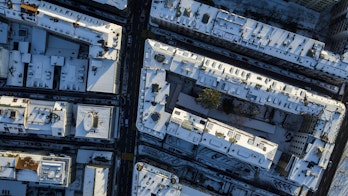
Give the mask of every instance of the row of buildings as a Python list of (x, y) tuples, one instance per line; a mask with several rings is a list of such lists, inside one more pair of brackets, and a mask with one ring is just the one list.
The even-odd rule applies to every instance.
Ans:
[(87, 92), (85, 91), (117, 94), (119, 89), (119, 58), (121, 46), (122, 34), (122, 27), (118, 25), (108, 22), (43, 1), (31, 1), (31, 4), (17, 3), (13, 2), (9, 5), (5, 3), (0, 4), (2, 12), (7, 21), (0, 24), (1, 30), (1, 71), (0, 76), (7, 79), (6, 84), (10, 86), (49, 89), (56, 89), (64, 91)]
[[(100, 105), (81, 103), (69, 98), (69, 95), (77, 97), (82, 96), (86, 99), (91, 95), (103, 94), (116, 97), (119, 92), (120, 84), (120, 72), (122, 37), (122, 26), (44, 1), (29, 0), (31, 1), (0, 1), (0, 14), (2, 19), (0, 23), (0, 72), (1, 86), (8, 89), (12, 89), (15, 96), (0, 96), (0, 133), (11, 140), (3, 138), (0, 153), (0, 195), (108, 195), (113, 194), (117, 166), (116, 159), (112, 148), (101, 148), (102, 144), (114, 144), (117, 138), (118, 130), (119, 107), (114, 106), (101, 98), (97, 98)], [(102, 4), (107, 4), (121, 10), (127, 8), (127, 0), (123, 1), (95, 1)], [(51, 99), (41, 95), (36, 99), (20, 97), (35, 97), (36, 91), (49, 96), (54, 91), (58, 96)], [(25, 135), (29, 140), (22, 139)], [(62, 94), (58, 91), (68, 92)]]
[(102, 106), (94, 105), (74, 104), (63, 101), (49, 101), (35, 100), (15, 97), (1, 96), (0, 99), (0, 132), (4, 132), (21, 135), (30, 134), (46, 135), (50, 136), (59, 137), (74, 136), (78, 138), (111, 140), (115, 139), (114, 125), (117, 117), (116, 114), (119, 111), (113, 106)]
[[(268, 191), (279, 194), (306, 195), (308, 191), (316, 191), (324, 172), (330, 165), (330, 158), (346, 112), (344, 104), (328, 97), (315, 94), (301, 88), (294, 86), (192, 52), (152, 40), (146, 40), (144, 52), (144, 62), (140, 78), (138, 114), (136, 125), (140, 133), (140, 141), (148, 143), (148, 147), (141, 147), (140, 154), (149, 156), (156, 162), (166, 162), (171, 170), (184, 164), (177, 162), (173, 164), (163, 160), (168, 158), (165, 153), (154, 156), (156, 150), (145, 152), (145, 148), (160, 149), (164, 152), (195, 162), (199, 162), (216, 169), (228, 172), (237, 180), (251, 183), (261, 189), (266, 189), (261, 185), (266, 185)], [(347, 82), (348, 61), (341, 46), (332, 43), (331, 49), (339, 54), (328, 51), (324, 43), (316, 40), (222, 10), (194, 1), (165, 0), (167, 1), (153, 1), (150, 14), (150, 24), (156, 27), (170, 29), (206, 42), (221, 46), (280, 67), (334, 84)], [(222, 93), (222, 99), (233, 99), (233, 108), (237, 102), (241, 105), (251, 105), (257, 108), (257, 113), (246, 117), (246, 113), (233, 111), (234, 114), (222, 114), (217, 110), (204, 108), (195, 102), (195, 95), (199, 89), (213, 89)], [(333, 10), (332, 26), (338, 23), (342, 26), (331, 31), (331, 38), (344, 46), (346, 42), (344, 26), (346, 22), (347, 1), (314, 1), (298, 2), (299, 3), (317, 11), (322, 11), (337, 4)], [(143, 187), (139, 178), (143, 163), (137, 163), (133, 176), (133, 195), (145, 195), (150, 192), (154, 194), (162, 191), (161, 187)], [(254, 166), (258, 176), (252, 179), (231, 172), (228, 159)], [(165, 190), (179, 196), (179, 188)], [(280, 133), (286, 135), (284, 140), (276, 140)], [(276, 120), (282, 115), (286, 116), (284, 121)], [(253, 182), (261, 180), (260, 186)], [(272, 115), (267, 114), (270, 109)], [(259, 113), (265, 114), (261, 118)]]
[(347, 70), (348, 64), (345, 55), (341, 55), (335, 54), (325, 49), (325, 43), (260, 22), (201, 3), (192, 0), (188, 1), (170, 0), (164, 1), (153, 1), (150, 17), (150, 25), (166, 28), (192, 36), (203, 41), (222, 46), (247, 56), (267, 62), (297, 73), (301, 73), (334, 84), (343, 83), (347, 81)]
[[(141, 72), (140, 81), (138, 115), (136, 124), (139, 131), (152, 136), (150, 140), (164, 144), (169, 137), (188, 142), (195, 146), (200, 146), (252, 165), (258, 168), (272, 171), (276, 170), (284, 175), (287, 181), (298, 184), (299, 190), (317, 190), (323, 172), (327, 167), (334, 145), (338, 131), (345, 116), (345, 106), (338, 101), (311, 93), (305, 90), (216, 60), (202, 56), (192, 52), (174, 47), (152, 40), (147, 40), (145, 44), (144, 59), (144, 66)], [(272, 124), (265, 119), (244, 118), (246, 122), (234, 122), (225, 118), (226, 114), (202, 108), (199, 104), (195, 104), (190, 94), (186, 94), (184, 101), (180, 101), (186, 90), (180, 86), (180, 81), (170, 81), (170, 74), (178, 75), (183, 81), (187, 77), (196, 86), (218, 90), (227, 97), (233, 97), (246, 102), (282, 111), (287, 115), (294, 115), (303, 119), (298, 130), (292, 125), (277, 124), (275, 119)], [(286, 130), (292, 134), (289, 147), (284, 148), (286, 142), (273, 139), (282, 131)], [(175, 148), (182, 151), (187, 146), (171, 145)], [(289, 195), (295, 192), (288, 192)]]
[(26, 195), (26, 193), (30, 193), (34, 195), (40, 195), (40, 190), (33, 190), (29, 191), (31, 186), (44, 187), (50, 187), (58, 190), (50, 193), (56, 195), (73, 195), (80, 194), (85, 196), (102, 195), (106, 195), (110, 188), (109, 178), (110, 179), (109, 173), (112, 168), (111, 162), (114, 157), (113, 152), (79, 149), (76, 155), (58, 154), (48, 153), (44, 151), (29, 152), (15, 151), (0, 151), (0, 190), (3, 195)]

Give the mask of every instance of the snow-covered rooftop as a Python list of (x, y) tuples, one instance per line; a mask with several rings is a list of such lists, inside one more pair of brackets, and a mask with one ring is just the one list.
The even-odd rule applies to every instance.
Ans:
[(113, 61), (114, 60), (109, 60), (91, 59), (90, 62), (88, 72), (87, 91), (103, 92), (108, 93), (116, 93), (117, 88), (116, 81), (117, 81), (116, 76), (117, 62)]
[(143, 162), (137, 162), (134, 167), (133, 172), (132, 196), (162, 195), (171, 196), (179, 196), (181, 192), (181, 188), (182, 186), (179, 182), (179, 178), (174, 174), (159, 168)]
[(41, 101), (22, 98), (13, 97), (5, 96), (0, 96), (0, 132), (21, 133), (32, 133), (37, 134), (50, 135), (59, 137), (63, 137), (69, 134), (70, 130), (70, 124), (72, 112), (72, 104), (67, 102), (61, 101)]
[[(117, 93), (117, 87), (118, 83), (109, 81), (116, 81), (119, 61), (119, 53), (121, 48), (122, 28), (121, 26), (108, 22), (71, 10), (43, 1), (30, 0), (25, 3), (13, 1), (10, 9), (5, 2), (0, 2), (0, 11), (9, 19), (15, 20), (11, 27), (14, 33), (8, 35), (11, 39), (10, 44), (18, 44), (18, 48), (14, 48), (9, 54), (4, 50), (1, 51), (6, 58), (2, 59), (1, 64), (8, 64), (8, 68), (0, 73), (3, 75), (8, 71), (7, 84), (13, 86), (22, 86), (26, 83), (26, 87), (43, 88), (52, 89), (53, 85), (55, 66), (61, 66), (59, 89), (64, 90), (85, 92), (87, 82), (87, 91), (113, 93)], [(79, 56), (79, 44), (65, 39), (66, 38), (71, 39), (88, 45), (88, 49), (87, 54), (83, 54), (83, 58)], [(27, 76), (25, 76), (24, 68), (27, 63), (29, 64)], [(51, 32), (64, 38), (48, 34), (47, 32)], [(7, 36), (7, 33), (2, 33), (1, 37)], [(20, 25), (16, 25), (17, 21)], [(26, 81), (22, 80), (26, 77)]]
[(297, 34), (263, 23), (231, 13), (191, 0), (183, 1), (179, 0), (161, 1), (154, 0), (152, 4), (150, 15), (151, 19), (150, 22), (154, 25), (163, 25), (172, 27), (176, 27), (203, 34), (208, 39), (215, 42), (221, 40), (231, 45), (257, 52), (263, 54), (263, 59), (269, 59), (274, 58), (283, 60), (313, 70), (317, 70), (319, 74), (325, 75), (340, 81), (347, 81), (348, 77), (348, 61), (342, 60), (340, 56), (324, 50), (325, 43)]
[(8, 73), (9, 59), (10, 55), (9, 50), (6, 49), (2, 47), (0, 47), (0, 53), (1, 57), (0, 62), (0, 78), (7, 78)]
[(113, 106), (101, 106), (85, 105), (79, 104), (77, 110), (76, 130), (75, 137), (92, 138), (106, 139), (110, 139), (111, 135), (112, 128), (112, 124)]
[(8, 162), (6, 167), (11, 169), (15, 176), (2, 176), (2, 177), (19, 181), (39, 182), (41, 185), (54, 186), (61, 186), (65, 187), (69, 186), (70, 182), (70, 178), (71, 173), (70, 169), (71, 165), (71, 157), (65, 156), (48, 156), (37, 154), (32, 154), (19, 152), (7, 151), (1, 151), (0, 154), (2, 158), (1, 159), (0, 164), (4, 162)]
[(108, 178), (109, 172), (109, 168), (98, 167), (92, 166), (86, 166), (85, 168), (84, 175), (83, 194), (85, 196), (106, 196), (107, 194)]
[(68, 135), (70, 130), (70, 121), (72, 112), (70, 103), (57, 101), (58, 102), (46, 101), (30, 100), (27, 108), (26, 109), (26, 113), (25, 127), (29, 133), (48, 135), (56, 136), (61, 137)]
[(25, 118), (25, 114), (28, 103), (28, 100), (26, 99), (10, 97), (5, 96), (1, 96), (0, 99), (0, 131), (3, 131), (13, 133), (22, 133), (26, 131), (24, 127)]
[(313, 189), (311, 190), (316, 190), (319, 185), (319, 183), (324, 171), (322, 168), (317, 165), (303, 160), (296, 157), (289, 175), (288, 178), (289, 179), (304, 185), (307, 187)]
[(253, 135), (241, 130), (212, 119), (206, 119), (202, 118), (180, 109), (174, 108), (170, 121), (167, 126), (167, 134), (172, 135), (181, 139), (197, 145), (200, 144), (221, 153), (226, 154), (243, 161), (263, 168), (269, 169), (271, 166), (278, 147), (278, 145), (274, 143)]
[(118, 9), (123, 10), (127, 8), (127, 6), (128, 0), (92, 0), (99, 3), (108, 5), (118, 8)]
[(82, 149), (78, 149), (76, 160), (77, 163), (98, 165), (100, 164), (95, 164), (99, 161), (94, 159), (98, 158), (102, 158), (104, 161), (103, 163), (105, 164), (107, 160), (111, 164), (113, 153), (111, 152), (106, 151), (88, 150)]
[[(305, 153), (308, 153), (303, 161), (311, 161), (315, 159), (312, 152), (317, 149), (321, 149), (322, 156), (315, 161), (318, 167), (325, 169), (328, 163), (328, 159), (331, 154), (333, 145), (345, 114), (346, 108), (341, 102), (325, 97), (314, 94), (308, 91), (264, 76), (250, 71), (184, 50), (177, 48), (152, 40), (146, 40), (144, 52), (144, 66), (141, 72), (139, 95), (138, 116), (136, 125), (139, 131), (152, 135), (160, 139), (164, 139), (165, 134), (169, 134), (194, 144), (203, 143), (202, 138), (214, 138), (214, 145), (218, 140), (220, 148), (215, 147), (209, 142), (211, 149), (224, 153), (232, 155), (232, 151), (226, 150), (230, 144), (228, 132), (224, 135), (224, 139), (218, 137), (223, 130), (220, 123), (215, 123), (213, 127), (219, 127), (217, 137), (214, 131), (216, 129), (211, 129), (212, 135), (204, 131), (204, 127), (200, 122), (208, 123), (214, 120), (208, 119), (204, 119), (192, 114), (182, 117), (181, 123), (171, 123), (177, 121), (175, 112), (178, 109), (174, 109), (172, 116), (164, 110), (169, 91), (170, 86), (176, 84), (169, 84), (166, 80), (166, 72), (174, 73), (182, 77), (190, 78), (197, 85), (217, 90), (223, 93), (258, 105), (262, 105), (278, 109), (291, 114), (303, 116), (310, 116), (316, 119), (314, 122), (313, 138), (317, 138), (316, 142), (312, 142)], [(272, 160), (276, 154), (277, 144), (255, 137), (250, 134), (245, 135), (251, 137), (255, 145), (248, 146), (255, 151), (268, 158), (263, 160)], [(270, 162), (257, 163), (251, 160), (252, 164), (267, 168), (269, 167)], [(309, 181), (302, 181), (307, 187), (316, 188), (315, 184), (310, 184)], [(242, 146), (246, 147), (249, 140), (245, 139)], [(188, 119), (195, 119), (195, 123), (190, 122)], [(234, 129), (227, 126), (230, 130)], [(265, 152), (263, 150), (266, 145)]]
[[(31, 61), (28, 66), (28, 71), (26, 85), (28, 87), (43, 88), (52, 89), (53, 85), (54, 71), (54, 66), (51, 66), (50, 61), (50, 57), (42, 55), (31, 55)], [(23, 60), (23, 56), (22, 54), (22, 58)]]
[(61, 69), (60, 78), (59, 89), (62, 90), (73, 91), (77, 91), (84, 92), (86, 88), (87, 74), (88, 60), (86, 59), (66, 59), (64, 65)]
[(66, 163), (63, 161), (58, 161), (44, 160), (40, 160), (39, 163), (38, 171), (39, 181), (46, 184), (63, 184), (66, 179), (65, 175), (65, 171)]

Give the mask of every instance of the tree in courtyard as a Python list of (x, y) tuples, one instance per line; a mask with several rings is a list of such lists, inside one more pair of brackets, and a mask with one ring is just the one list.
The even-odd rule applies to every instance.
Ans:
[(210, 109), (216, 109), (218, 108), (220, 104), (221, 94), (219, 91), (212, 89), (207, 88), (203, 89), (196, 100), (198, 102), (204, 107)]

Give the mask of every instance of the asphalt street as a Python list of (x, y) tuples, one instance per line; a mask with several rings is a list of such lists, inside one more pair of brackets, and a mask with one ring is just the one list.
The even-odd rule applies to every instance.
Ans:
[[(118, 172), (118, 195), (131, 195), (132, 177), (134, 159), (134, 149), (137, 131), (135, 125), (137, 110), (139, 83), (140, 72), (143, 63), (144, 41), (145, 40), (141, 35), (146, 25), (148, 18), (143, 19), (141, 16), (143, 8), (145, 11), (145, 15), (148, 17), (149, 9), (149, 0), (137, 0), (132, 6), (131, 10), (133, 10), (130, 16), (130, 29), (127, 29), (127, 36), (131, 37), (132, 42), (126, 50), (126, 55), (128, 65), (125, 65), (129, 71), (128, 82), (128, 91), (129, 95), (124, 106), (124, 119), (128, 119), (129, 124), (121, 128), (120, 133), (120, 139), (118, 144), (121, 155), (121, 162), (120, 169)], [(146, 2), (148, 6), (144, 6)]]

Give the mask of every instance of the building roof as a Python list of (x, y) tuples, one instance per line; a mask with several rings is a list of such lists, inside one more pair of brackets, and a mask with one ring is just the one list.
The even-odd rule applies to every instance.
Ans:
[(10, 55), (9, 50), (6, 49), (2, 47), (0, 47), (0, 53), (1, 57), (0, 62), (0, 78), (7, 78), (8, 73), (9, 69), (8, 67), (9, 63), (9, 59)]
[(43, 101), (21, 98), (5, 96), (0, 96), (0, 131), (3, 131), (13, 133), (22, 133), (27, 132), (37, 134), (50, 135), (60, 137), (66, 136), (70, 130), (70, 125), (72, 110), (72, 104), (67, 102), (61, 101)]
[(117, 73), (116, 75), (117, 69), (117, 62), (112, 60), (91, 59), (90, 62), (88, 72), (87, 91), (101, 92), (108, 93), (116, 93), (117, 87), (116, 83), (117, 79), (116, 80)]
[(324, 171), (322, 168), (317, 165), (305, 161), (296, 157), (289, 174), (288, 179), (292, 180), (300, 184), (302, 184), (309, 188), (313, 190), (316, 190), (319, 185), (320, 180), (322, 175), (323, 175)]
[(6, 176), (6, 178), (21, 181), (37, 182), (43, 185), (55, 186), (62, 186), (67, 187), (70, 183), (70, 177), (71, 157), (65, 156), (47, 156), (39, 154), (33, 154), (11, 151), (0, 151), (1, 159), (11, 163), (6, 166), (11, 169), (14, 177)]
[(109, 5), (117, 8), (121, 10), (123, 10), (127, 8), (128, 0), (93, 0), (93, 1), (103, 4)]
[[(144, 60), (144, 67), (147, 68), (142, 70), (139, 103), (140, 107), (146, 108), (145, 96), (140, 96), (145, 93), (144, 83), (148, 86), (155, 82), (145, 79), (152, 78), (151, 73), (156, 73), (156, 78), (168, 71), (173, 72), (182, 76), (195, 80), (198, 85), (209, 88), (215, 89), (226, 94), (261, 105), (267, 105), (290, 113), (303, 115), (305, 114), (317, 116), (319, 120), (325, 122), (323, 129), (319, 128), (315, 130), (317, 138), (326, 137), (330, 143), (334, 143), (336, 137), (345, 114), (345, 107), (341, 102), (325, 97), (311, 93), (306, 90), (281, 82), (247, 70), (206, 57), (200, 55), (151, 40), (147, 40), (145, 45)], [(159, 56), (163, 57), (160, 62), (155, 58)], [(144, 111), (139, 114), (146, 114)], [(148, 73), (147, 77), (144, 72)], [(144, 106), (140, 105), (144, 103)]]
[(0, 43), (2, 44), (6, 44), (8, 43), (8, 39), (9, 25), (5, 23), (1, 22), (0, 23)]
[(170, 121), (167, 127), (167, 134), (172, 135), (179, 138), (189, 142), (197, 145), (201, 140), (203, 132), (206, 127), (206, 119), (200, 117), (180, 109), (176, 108), (174, 108), (174, 109), (171, 116)]
[(61, 69), (60, 79), (59, 90), (76, 91), (85, 92), (86, 88), (88, 60), (86, 59), (66, 59), (64, 65)]
[(179, 178), (174, 174), (154, 166), (141, 162), (135, 164), (133, 171), (132, 194), (133, 196), (150, 195), (158, 195), (175, 196), (179, 196), (181, 193), (181, 184), (179, 184)]
[[(217, 90), (226, 95), (232, 96), (255, 104), (269, 106), (294, 115), (302, 115), (310, 116), (316, 119), (313, 126), (313, 136), (323, 143), (320, 144), (316, 142), (312, 143), (312, 150), (308, 147), (308, 155), (300, 163), (306, 164), (310, 160), (316, 158), (311, 155), (311, 151), (315, 150), (319, 146), (324, 149), (321, 158), (316, 161), (316, 166), (322, 169), (326, 168), (328, 162), (328, 158), (331, 154), (331, 150), (345, 115), (346, 107), (340, 102), (329, 98), (314, 94), (308, 91), (264, 76), (238, 67), (196, 54), (192, 52), (174, 47), (152, 40), (146, 40), (144, 52), (144, 66), (141, 72), (140, 83), (137, 127), (139, 131), (149, 134), (163, 140), (166, 134), (170, 134), (195, 144), (204, 142), (212, 149), (230, 156), (238, 157), (243, 161), (266, 168), (270, 167), (271, 161), (275, 156), (278, 145), (246, 133), (246, 139), (241, 140), (242, 149), (237, 145), (229, 144), (229, 137), (227, 130), (220, 127), (221, 123), (216, 123), (217, 129), (212, 129), (211, 134), (204, 131), (193, 123), (185, 123), (184, 127), (189, 127), (192, 129), (186, 129), (182, 128), (183, 120), (179, 123), (173, 123), (176, 109), (174, 109), (172, 116), (168, 116), (168, 112), (164, 111), (164, 107), (166, 103), (165, 98), (168, 94), (166, 88), (171, 86), (166, 81), (166, 72), (174, 73), (182, 77), (189, 78), (194, 81), (196, 85)], [(311, 181), (302, 181), (306, 187), (312, 188), (316, 188), (315, 184), (319, 182), (320, 175), (315, 183)], [(258, 160), (248, 162), (249, 159), (243, 160), (243, 156), (235, 154), (237, 149), (246, 157), (256, 158)], [(247, 155), (241, 152), (258, 152)], [(221, 139), (222, 133), (224, 129), (226, 133)], [(205, 142), (196, 138), (206, 138)], [(153, 84), (160, 84), (158, 87), (154, 88)], [(210, 144), (206, 141), (214, 139)], [(186, 120), (191, 117), (185, 117)]]
[(51, 134), (51, 123), (50, 116), (52, 112), (54, 104), (54, 102), (48, 101), (43, 101), (31, 100), (30, 104), (28, 105), (26, 118), (25, 127), (25, 128), (30, 130), (37, 131), (48, 134)]
[(162, 22), (181, 27), (210, 36), (213, 39), (219, 39), (277, 58), (311, 69), (320, 71), (324, 74), (342, 81), (347, 81), (348, 77), (348, 61), (342, 60), (340, 56), (324, 50), (325, 43), (297, 34), (263, 23), (231, 13), (191, 0), (186, 1), (174, 0), (169, 1), (153, 1), (150, 16), (155, 20), (151, 21), (157, 24), (156, 20)]
[(180, 196), (194, 196), (192, 195), (197, 196), (207, 196), (211, 195), (198, 190), (185, 185), (182, 185), (182, 190)]
[(15, 174), (16, 158), (14, 157), (0, 157), (0, 178), (15, 179)]
[(15, 51), (10, 51), (9, 55), (8, 70), (7, 85), (12, 86), (23, 86), (24, 72), (24, 62), (22, 62), (23, 58), (22, 59), (22, 55), (19, 51), (13, 50)]
[(98, 164), (98, 165), (107, 164), (111, 165), (113, 154), (112, 152), (105, 151), (87, 150), (82, 149), (78, 149), (76, 161), (77, 163), (88, 164), (94, 164), (98, 163), (97, 159), (102, 159), (103, 161), (103, 162)]
[[(95, 92), (117, 93), (118, 82), (107, 82), (111, 79), (117, 81), (119, 60), (119, 53), (121, 48), (122, 32), (122, 26), (111, 23), (71, 10), (43, 1), (38, 1), (30, 0), (27, 4), (19, 2), (12, 2), (13, 6), (10, 10), (4, 2), (0, 4), (7, 18), (17, 20), (12, 24), (12, 30), (24, 32), (21, 28), (22, 24), (16, 26), (16, 22), (25, 23), (25, 41), (20, 37), (11, 35), (12, 43), (19, 40), (18, 50), (12, 50), (7, 61), (5, 57), (2, 62), (9, 61), (7, 84), (13, 86), (22, 86), (26, 83), (26, 87), (45, 88), (52, 89), (53, 85), (55, 66), (61, 66), (59, 89), (63, 90), (85, 92), (87, 82), (87, 90)], [(85, 43), (89, 48), (85, 54), (80, 54), (80, 44)], [(29, 63), (27, 81), (23, 81), (24, 75), (24, 64)], [(92, 65), (88, 70), (88, 60), (93, 65), (99, 64), (95, 62), (102, 62), (96, 73)], [(58, 36), (48, 35), (47, 31), (52, 32)], [(29, 52), (29, 43), (32, 43), (31, 49)], [(77, 42), (70, 41), (64, 38), (72, 39)], [(87, 70), (91, 77), (87, 78)], [(5, 56), (7, 51), (3, 51)]]
[(85, 169), (84, 178), (83, 191), (83, 195), (89, 196), (106, 196), (108, 188), (107, 189), (108, 183), (109, 168), (104, 168), (92, 166), (86, 166)]
[(56, 161), (43, 160), (39, 161), (39, 166), (38, 171), (39, 181), (46, 184), (64, 184), (65, 178), (65, 171), (66, 163), (63, 161)]
[(264, 168), (269, 169), (277, 151), (278, 145), (265, 139), (258, 137), (236, 128), (212, 119), (205, 119), (175, 107), (167, 127), (167, 134), (172, 135), (183, 140), (187, 141), (196, 145), (200, 144), (218, 152), (229, 155), (242, 161)]
[(78, 104), (77, 108), (77, 112), (76, 129), (75, 137), (90, 138), (111, 139), (112, 123), (113, 107), (109, 106), (100, 106), (86, 105)]
[(1, 96), (0, 99), (0, 123), (5, 123), (24, 124), (24, 116), (26, 108), (28, 104), (28, 99), (22, 98), (17, 98), (6, 96)]
[(31, 61), (28, 66), (28, 71), (26, 85), (28, 87), (42, 88), (51, 89), (53, 88), (54, 70), (54, 66), (51, 66), (50, 62), (50, 58), (49, 56), (39, 55), (31, 55)]

